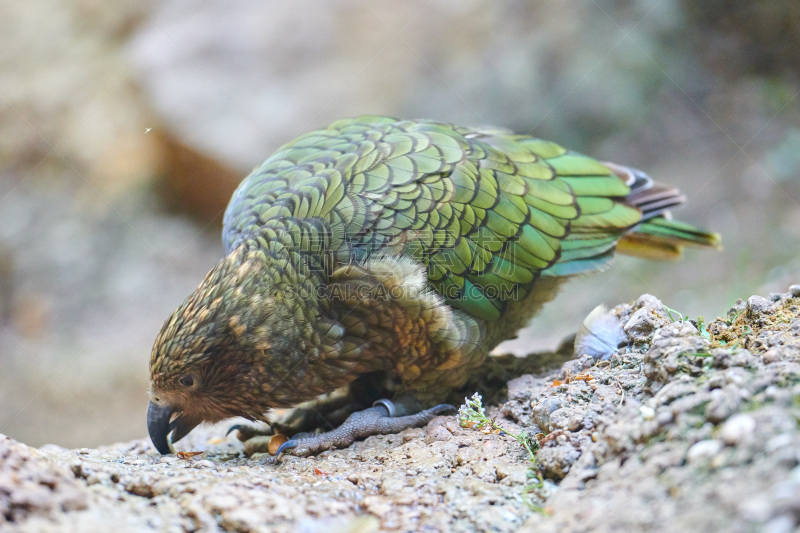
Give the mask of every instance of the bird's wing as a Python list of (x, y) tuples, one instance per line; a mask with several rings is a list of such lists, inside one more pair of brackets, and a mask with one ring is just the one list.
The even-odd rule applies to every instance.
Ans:
[(333, 123), (329, 128), (307, 134), (283, 147), (243, 182), (233, 197), (225, 218), (224, 242), (231, 250), (240, 240), (270, 227), (290, 225), (298, 240), (305, 234), (314, 235), (336, 254), (337, 261), (360, 260), (372, 254), (407, 255), (424, 264), (430, 285), (451, 305), (484, 320), (498, 320), (508, 300), (526, 295), (539, 275), (561, 268), (563, 275), (597, 268), (608, 259), (620, 234), (641, 220), (641, 211), (619, 202), (630, 192), (628, 186), (601, 163), (546, 141), (485, 128), (466, 128), (430, 121), (400, 121), (384, 117), (362, 117)]

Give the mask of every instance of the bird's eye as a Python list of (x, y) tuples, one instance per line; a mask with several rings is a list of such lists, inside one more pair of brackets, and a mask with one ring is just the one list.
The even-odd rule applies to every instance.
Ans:
[(193, 376), (189, 375), (184, 375), (179, 379), (179, 383), (184, 386), (187, 387), (193, 387), (195, 383), (195, 380)]

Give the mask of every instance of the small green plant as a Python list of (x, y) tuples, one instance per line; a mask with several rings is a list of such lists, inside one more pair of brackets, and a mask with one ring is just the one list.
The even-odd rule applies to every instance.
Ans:
[(478, 393), (474, 393), (471, 399), (465, 398), (465, 404), (460, 406), (458, 415), (460, 424), (464, 427), (471, 427), (477, 429), (486, 429), (491, 428), (510, 436), (519, 442), (528, 451), (530, 462), (535, 462), (535, 457), (534, 453), (539, 447), (538, 443), (529, 436), (526, 431), (516, 434), (510, 432), (504, 429), (486, 415), (482, 402), (482, 396)]
[[(669, 317), (672, 322), (679, 322), (683, 323), (686, 319), (681, 313), (677, 311), (666, 306), (663, 307), (665, 308), (667, 312)], [(674, 312), (678, 317), (677, 321), (673, 315)]]
[(540, 447), (539, 443), (528, 434), (524, 429), (518, 434), (513, 433), (503, 428), (492, 419), (488, 417), (482, 404), (482, 396), (477, 392), (470, 398), (465, 398), (465, 403), (459, 407), (458, 416), (459, 423), (463, 427), (478, 429), (487, 432), (495, 432), (512, 437), (520, 443), (528, 453), (529, 465), (526, 475), (527, 479), (531, 480), (523, 489), (523, 498), (526, 504), (533, 510), (537, 512), (545, 512), (542, 507), (533, 503), (528, 495), (543, 488), (544, 482), (540, 475), (535, 469), (535, 453)]
[(696, 322), (697, 324), (697, 328), (699, 332), (700, 336), (707, 340), (711, 341), (711, 334), (707, 329), (707, 325), (703, 316), (698, 316)]
[(736, 321), (743, 312), (743, 311), (744, 310), (740, 309), (735, 312), (736, 313), (730, 314), (730, 313), (725, 321), (726, 325), (730, 326), (731, 325)]

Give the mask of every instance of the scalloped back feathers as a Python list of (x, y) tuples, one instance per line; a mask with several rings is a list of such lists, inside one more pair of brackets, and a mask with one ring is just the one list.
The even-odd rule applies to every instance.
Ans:
[(606, 163), (567, 150), (554, 143), (493, 128), (463, 127), (434, 121), (365, 116), (333, 123), (328, 128), (308, 133), (283, 146), (240, 184), (225, 213), (223, 239), (228, 253), (244, 241), (257, 241), (267, 250), (291, 249), (328, 275), (341, 265), (366, 261), (371, 255), (409, 257), (423, 266), (428, 286), (441, 296), (447, 304), (480, 321), (499, 321), (514, 303), (533, 293), (541, 276), (560, 277), (601, 269), (609, 263), (615, 251), (658, 258), (674, 257), (685, 244), (718, 248), (720, 237), (669, 219), (668, 209), (685, 200), (677, 191), (662, 187), (638, 171)]

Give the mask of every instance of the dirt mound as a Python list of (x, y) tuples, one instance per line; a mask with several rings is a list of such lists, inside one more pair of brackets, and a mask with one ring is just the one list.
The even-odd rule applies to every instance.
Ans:
[[(649, 294), (609, 312), (624, 331), (623, 346), (603, 361), (582, 354), (546, 375), (525, 375), (509, 381), (506, 401), (487, 409), (487, 416), (504, 432), (462, 426), (455, 417), (438, 417), (425, 428), (371, 438), (347, 448), (307, 458), (258, 454), (245, 458), (241, 443), (230, 437), (223, 441), (226, 425), (201, 428), (179, 443), (181, 450), (203, 451), (198, 456), (158, 456), (146, 439), (95, 449), (70, 450), (49, 446), (36, 450), (7, 438), (0, 441), (0, 505), (6, 525), (24, 531), (66, 530), (106, 531), (111, 523), (117, 531), (213, 531), (318, 531), (437, 530), (554, 531), (685, 530), (708, 531), (791, 531), (800, 520), (800, 286), (771, 299), (754, 296), (732, 308), (726, 317), (712, 322), (686, 320)], [(535, 450), (535, 462), (512, 435), (524, 433)]]

